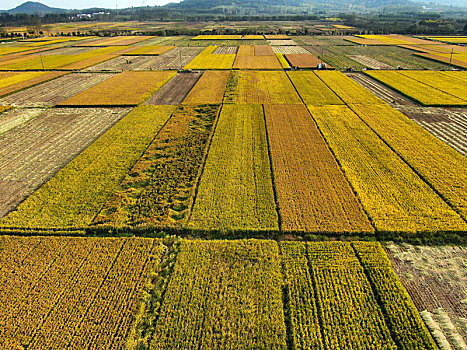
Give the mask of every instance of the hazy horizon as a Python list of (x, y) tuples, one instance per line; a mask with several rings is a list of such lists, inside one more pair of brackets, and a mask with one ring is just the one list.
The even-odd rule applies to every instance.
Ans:
[[(127, 8), (133, 6), (145, 6), (164, 5), (171, 2), (179, 2), (179, 0), (140, 0), (136, 1), (126, 0), (87, 0), (76, 2), (78, 1), (64, 0), (49, 0), (43, 1), (40, 0), (36, 1), (51, 7), (67, 9), (84, 9), (97, 7), (110, 8), (114, 9), (116, 8)], [(26, 0), (4, 0), (0, 6), (0, 10), (10, 10), (28, 1)]]

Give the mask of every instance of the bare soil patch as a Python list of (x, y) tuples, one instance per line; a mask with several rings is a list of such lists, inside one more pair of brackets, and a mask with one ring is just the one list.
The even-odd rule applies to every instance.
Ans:
[(143, 104), (156, 105), (177, 105), (182, 102), (202, 75), (201, 73), (183, 73), (177, 75), (166, 84)]

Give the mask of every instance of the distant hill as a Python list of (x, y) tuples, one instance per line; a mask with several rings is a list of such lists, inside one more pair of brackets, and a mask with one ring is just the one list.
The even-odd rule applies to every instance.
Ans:
[(27, 14), (41, 14), (56, 13), (60, 13), (67, 12), (67, 10), (58, 8), (53, 8), (38, 2), (36, 2), (28, 1), (14, 8), (7, 11), (6, 12), (14, 14), (24, 13)]

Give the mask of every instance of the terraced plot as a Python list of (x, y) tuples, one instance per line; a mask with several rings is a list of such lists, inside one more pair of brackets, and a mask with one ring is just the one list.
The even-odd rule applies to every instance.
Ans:
[(199, 187), (192, 214), (189, 223), (189, 227), (201, 230), (218, 230), (222, 231), (237, 230), (278, 230), (278, 220), (275, 206), (264, 119), (262, 107), (258, 105), (224, 105), (214, 134)]
[(72, 73), (45, 83), (23, 90), (7, 96), (0, 99), (0, 104), (10, 104), (20, 107), (33, 108), (43, 108), (52, 107), (63, 102), (67, 99), (88, 89), (114, 76), (113, 74)]
[[(63, 168), (56, 175), (0, 222), (0, 226), (27, 228), (81, 228), (91, 223), (97, 213), (110, 195), (115, 192), (116, 188), (168, 119), (175, 108), (171, 106), (140, 106), (128, 114)], [(104, 123), (109, 121), (100, 114), (97, 119)], [(83, 117), (81, 120), (84, 129), (89, 127)], [(33, 164), (29, 161), (26, 166), (31, 173)], [(51, 145), (58, 153), (63, 147)], [(76, 115), (83, 113), (84, 109), (76, 109)], [(77, 135), (82, 139), (83, 135)], [(61, 141), (65, 140), (60, 136)]]
[(164, 252), (162, 244), (158, 240), (139, 238), (70, 238), (50, 237), (44, 238), (32, 237), (30, 238), (1, 236), (0, 243), (2, 247), (8, 246), (0, 254), (1, 267), (0, 274), (0, 300), (2, 307), (0, 314), (0, 346), (5, 349), (24, 348), (35, 349), (94, 348), (123, 348), (129, 329), (137, 314), (143, 289), (153, 268)]
[[(23, 122), (14, 129), (0, 136), (0, 146), (2, 150), (0, 157), (0, 216), (2, 217), (11, 210), (89, 145), (124, 115), (128, 111), (123, 109), (52, 109), (39, 116), (42, 110), (27, 111), (23, 114), (8, 116), (17, 119), (10, 122), (16, 123)], [(24, 119), (31, 119), (28, 123)]]
[(340, 233), (365, 233), (373, 232), (373, 228), (335, 159), (305, 106), (301, 105), (265, 105), (265, 113), (272, 166), (281, 222), (281, 229), (285, 231)]

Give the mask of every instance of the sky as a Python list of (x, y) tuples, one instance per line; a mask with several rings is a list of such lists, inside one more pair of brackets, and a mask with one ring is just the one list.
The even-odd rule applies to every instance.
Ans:
[[(30, 0), (40, 2), (48, 6), (53, 7), (69, 9), (80, 9), (96, 7), (114, 8), (125, 8), (133, 6), (146, 6), (163, 5), (170, 2), (180, 2), (177, 0), (86, 0), (82, 1), (70, 0)], [(0, 10), (7, 10), (18, 6), (27, 1), (28, 0), (0, 0)]]

